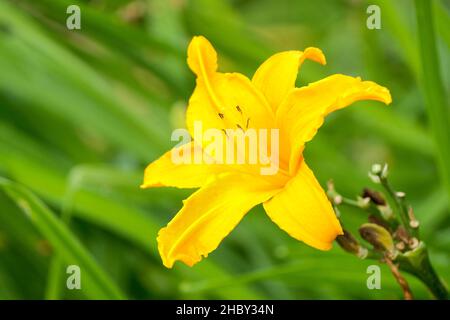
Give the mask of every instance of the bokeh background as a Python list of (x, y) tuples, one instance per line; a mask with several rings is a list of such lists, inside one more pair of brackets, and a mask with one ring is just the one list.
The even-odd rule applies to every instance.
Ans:
[[(272, 223), (259, 207), (252, 210), (214, 253), (191, 269), (179, 263), (171, 270), (163, 268), (157, 251), (156, 234), (181, 207), (181, 203), (192, 191), (167, 188), (139, 190), (145, 166), (171, 147), (170, 134), (174, 128), (183, 127), (186, 103), (194, 87), (194, 79), (186, 64), (186, 47), (192, 35), (205, 35), (218, 50), (221, 71), (239, 71), (251, 77), (258, 64), (277, 51), (315, 46), (324, 50), (328, 64), (322, 67), (309, 61), (303, 65), (298, 82), (300, 86), (334, 73), (342, 73), (372, 80), (391, 89), (393, 104), (388, 107), (376, 102), (359, 102), (347, 109), (331, 114), (314, 140), (307, 145), (306, 157), (323, 186), (332, 178), (339, 192), (350, 197), (360, 194), (363, 187), (373, 186), (366, 175), (372, 163), (389, 162), (391, 184), (406, 193), (421, 223), (422, 236), (430, 248), (432, 261), (441, 276), (450, 284), (450, 219), (447, 193), (436, 165), (436, 145), (432, 137), (421, 80), (421, 69), (414, 2), (409, 0), (336, 0), (233, 0), (91, 0), (0, 0), (0, 176), (4, 177), (0, 190), (0, 299), (93, 299), (116, 298), (153, 299), (197, 298), (346, 299), (401, 299), (403, 294), (386, 267), (382, 266), (382, 290), (368, 290), (366, 268), (375, 261), (362, 261), (342, 251), (336, 244), (330, 252), (318, 252), (291, 238)], [(449, 1), (432, 0), (444, 89), (448, 96), (450, 31)], [(82, 290), (66, 290), (66, 265), (79, 264), (82, 274)], [(66, 30), (66, 7), (75, 3), (81, 7), (81, 30)], [(381, 7), (382, 30), (368, 30), (366, 8), (371, 3)], [(347, 209), (341, 213), (346, 227), (354, 231), (367, 218), (364, 213)], [(426, 288), (413, 278), (407, 277), (417, 298), (430, 298)]]

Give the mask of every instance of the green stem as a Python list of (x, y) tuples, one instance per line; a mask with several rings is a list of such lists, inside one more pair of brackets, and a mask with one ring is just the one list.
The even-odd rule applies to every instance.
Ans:
[(419, 45), (422, 70), (422, 76), (421, 83), (423, 87), (426, 99), (427, 111), (435, 141), (436, 146), (437, 160), (443, 184), (447, 189), (447, 193), (450, 199), (450, 139), (449, 110), (445, 94), (444, 87), (441, 80), (439, 61), (436, 44), (432, 10), (431, 6), (434, 1), (428, 0), (416, 0), (415, 3), (418, 29)]
[(444, 300), (448, 298), (448, 290), (445, 285), (439, 277), (432, 266), (429, 258), (428, 251), (424, 243), (422, 241), (419, 246), (415, 249), (404, 254), (400, 254), (396, 259), (400, 264), (400, 268), (409, 273), (415, 276), (419, 279), (428, 287), (431, 292), (437, 299)]
[(403, 197), (399, 197), (389, 184), (386, 178), (380, 177), (381, 184), (384, 188), (391, 199), (394, 202), (397, 209), (397, 212), (400, 218), (401, 223), (408, 232), (410, 236), (418, 237), (418, 230), (411, 227), (407, 208)]
[(337, 206), (342, 204), (347, 205), (351, 207), (354, 207), (359, 208), (364, 210), (366, 206), (356, 200), (351, 199), (344, 197), (339, 193), (335, 190), (334, 186), (332, 183), (328, 185), (327, 195), (333, 204)]

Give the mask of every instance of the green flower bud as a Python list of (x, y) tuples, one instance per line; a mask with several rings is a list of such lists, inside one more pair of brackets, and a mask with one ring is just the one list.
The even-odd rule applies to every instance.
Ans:
[(395, 249), (393, 240), (390, 234), (386, 229), (379, 225), (371, 223), (367, 223), (362, 225), (359, 229), (360, 234), (363, 239), (370, 243), (378, 250), (383, 251), (387, 251), (393, 253)]

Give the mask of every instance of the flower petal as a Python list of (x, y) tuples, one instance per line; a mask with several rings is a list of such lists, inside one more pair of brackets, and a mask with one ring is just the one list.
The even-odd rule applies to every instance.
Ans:
[[(201, 148), (193, 142), (175, 148), (167, 152), (161, 157), (147, 166), (145, 170), (143, 183), (140, 188), (145, 188), (165, 186), (184, 188), (195, 188), (203, 186), (212, 176), (223, 171), (226, 168), (212, 162), (206, 163), (205, 159), (209, 159), (207, 155), (203, 153)], [(180, 158), (187, 154), (191, 160), (191, 162), (180, 163), (179, 161), (174, 161), (173, 156), (177, 154)], [(202, 154), (202, 161), (199, 163), (195, 163), (193, 158), (194, 152), (198, 152)]]
[(295, 86), (298, 70), (306, 58), (322, 64), (326, 63), (325, 57), (320, 49), (311, 47), (303, 51), (287, 51), (278, 53), (272, 56), (268, 59), (258, 68), (253, 77), (252, 81), (256, 88), (260, 90), (264, 95), (272, 108), (275, 111), (287, 95)]
[(280, 193), (276, 194), (273, 198), (264, 203), (265, 210), (274, 223), (293, 237), (315, 248), (322, 250), (326, 250), (330, 249), (335, 238), (343, 232), (339, 222), (325, 193), (309, 168), (303, 161), (298, 172)]
[(195, 36), (191, 41), (188, 47), (188, 55), (187, 62), (191, 70), (199, 77), (206, 78), (211, 75), (217, 71), (217, 54), (211, 43), (203, 36)]
[(232, 128), (236, 129), (240, 127), (244, 129), (248, 127), (259, 128), (273, 128), (275, 121), (274, 114), (264, 97), (261, 93), (256, 90), (250, 80), (242, 74), (236, 73), (217, 73), (217, 55), (211, 44), (203, 37), (194, 37), (189, 46), (188, 51), (188, 63), (191, 69), (197, 76), (196, 87), (193, 94), (190, 99), (186, 117), (187, 125), (188, 129), (195, 139), (194, 132), (194, 122), (199, 120), (204, 130), (211, 128), (221, 129)]
[(184, 203), (183, 207), (169, 224), (159, 232), (158, 239), (159, 252), (166, 267), (171, 268), (176, 260), (180, 260), (191, 267), (218, 247), (223, 238), (229, 234), (249, 210), (256, 205), (265, 201), (278, 191), (269, 184), (262, 180), (242, 174), (225, 174), (218, 179), (203, 187), (189, 197)]
[(388, 89), (370, 81), (363, 81), (358, 77), (353, 77), (337, 74), (313, 83), (305, 87), (292, 90), (277, 111), (276, 120), (280, 128), (281, 148), (285, 150), (290, 150), (289, 169), (291, 173), (295, 172), (302, 159), (301, 154), (303, 150), (305, 142), (310, 141), (324, 121), (324, 117), (331, 112), (348, 106), (354, 102), (361, 100), (375, 100), (383, 102), (387, 104), (391, 103), (391, 97)]

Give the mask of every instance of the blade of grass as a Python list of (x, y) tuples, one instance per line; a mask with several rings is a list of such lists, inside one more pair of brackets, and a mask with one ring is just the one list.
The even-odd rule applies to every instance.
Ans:
[(447, 190), (448, 197), (450, 198), (450, 139), (449, 108), (441, 78), (439, 58), (437, 52), (434, 19), (432, 12), (432, 5), (433, 1), (425, 0), (415, 0), (419, 40), (419, 47), (421, 62), (421, 83), (426, 99), (427, 111), (437, 150), (437, 159), (442, 181)]
[[(113, 15), (107, 15), (92, 6), (77, 3), (83, 13), (83, 34), (89, 36), (108, 47), (114, 51), (121, 52), (125, 57), (138, 62), (144, 66), (179, 92), (186, 93), (188, 89), (185, 77), (185, 72), (173, 72), (172, 66), (164, 60), (167, 56), (174, 57), (184, 56), (184, 49), (172, 45), (168, 42), (157, 38), (150, 33), (145, 33), (122, 22), (118, 18)], [(44, 0), (39, 2), (33, 1), (24, 1), (21, 7), (34, 15), (38, 16), (44, 12), (46, 19), (51, 18), (53, 23), (52, 28), (58, 25), (59, 29), (63, 34), (67, 31), (59, 13), (65, 11), (68, 6), (72, 4), (70, 0)], [(44, 23), (49, 22), (44, 19)]]
[[(89, 185), (89, 181), (93, 180), (99, 182), (103, 185), (105, 181), (115, 183), (122, 184), (125, 182), (111, 169), (82, 165), (76, 166), (68, 173), (67, 185), (62, 199), (61, 210), (61, 221), (68, 226), (71, 221), (75, 195), (78, 191), (82, 190), (83, 186)], [(55, 300), (60, 299), (62, 286), (64, 261), (60, 254), (55, 254), (52, 259), (48, 272), (47, 286), (45, 295), (47, 300)]]
[[(430, 157), (435, 156), (434, 144), (428, 133), (420, 126), (409, 121), (385, 108), (373, 108), (369, 110), (364, 108), (355, 108), (351, 114), (355, 121), (355, 123), (358, 123), (369, 129), (374, 133), (382, 137), (395, 146)], [(395, 126), (391, 125), (396, 122)]]
[[(133, 105), (124, 106), (115, 92), (114, 87), (103, 78), (93, 69), (68, 50), (48, 36), (44, 30), (21, 12), (4, 2), (0, 2), (0, 21), (12, 29), (12, 34), (6, 36), (0, 43), (1, 68), (6, 71), (0, 74), (0, 85), (7, 90), (20, 96), (29, 101), (36, 101), (37, 107), (59, 115), (65, 118), (74, 125), (87, 124), (103, 133), (112, 141), (116, 141), (122, 148), (136, 152), (142, 159), (146, 159), (155, 149), (164, 152), (169, 130), (161, 125), (167, 117), (164, 111)], [(152, 141), (153, 150), (148, 148), (148, 141)], [(55, 89), (50, 92), (46, 89), (50, 85)]]
[(436, 1), (434, 9), (434, 14), (436, 15), (436, 19), (437, 29), (439, 33), (449, 49), (450, 49), (450, 27), (449, 29), (450, 21), (450, 15), (447, 10), (443, 3), (443, 1)]
[[(297, 260), (281, 265), (265, 268), (237, 275), (232, 278), (207, 283), (203, 282), (191, 283), (185, 287), (185, 290), (192, 293), (213, 290), (217, 288), (224, 288), (235, 283), (254, 283), (269, 279), (284, 279), (284, 281), (301, 282), (305, 281), (322, 283), (326, 281), (332, 286), (336, 286), (349, 285), (357, 287), (362, 284), (359, 290), (364, 291), (368, 289), (364, 286), (367, 275), (365, 271), (365, 267), (360, 265), (360, 261), (356, 259), (349, 262), (348, 258), (339, 253), (334, 255), (335, 265), (346, 265), (346, 268), (342, 270), (334, 270), (330, 272), (330, 268), (325, 263), (329, 259), (316, 257), (307, 259)], [(386, 292), (398, 290), (394, 279), (386, 276), (383, 280), (383, 288)], [(415, 292), (419, 291), (421, 295), (426, 295), (425, 288), (415, 281), (416, 288)], [(374, 264), (374, 261), (364, 261), (364, 265)], [(296, 280), (290, 280), (293, 276)], [(314, 292), (314, 287), (310, 289)]]
[(421, 225), (421, 232), (423, 239), (428, 240), (426, 239), (434, 235), (435, 231), (439, 229), (447, 215), (447, 209), (449, 206), (447, 193), (444, 188), (440, 188), (433, 192), (427, 197), (420, 202), (415, 208), (414, 206), (414, 211)]
[[(60, 254), (55, 254), (52, 258), (48, 272), (47, 285), (46, 289), (45, 296), (47, 300), (56, 300), (60, 299), (62, 286), (64, 261), (63, 258)], [(69, 176), (66, 190), (64, 196), (62, 200), (61, 217), (61, 222), (69, 227), (72, 215), (72, 203), (74, 194), (77, 190), (79, 181), (78, 177), (74, 175), (72, 170)]]
[(386, 0), (375, 0), (374, 3), (380, 6), (383, 17), (383, 23), (386, 23), (387, 28), (397, 42), (399, 43), (401, 52), (409, 66), (416, 76), (419, 74), (419, 59), (416, 49), (415, 51), (416, 45), (414, 38), (411, 33), (406, 22), (406, 18), (403, 14), (404, 10), (399, 9), (399, 4), (394, 1)]
[(3, 178), (0, 178), (0, 186), (5, 192), (23, 211), (28, 216), (30, 220), (48, 240), (56, 251), (61, 255), (66, 263), (75, 263), (81, 268), (83, 277), (82, 287), (83, 292), (88, 296), (95, 299), (123, 299), (126, 297), (100, 266), (94, 260), (89, 253), (72, 233), (58, 219), (44, 204), (44, 203), (31, 192), (23, 186)]

